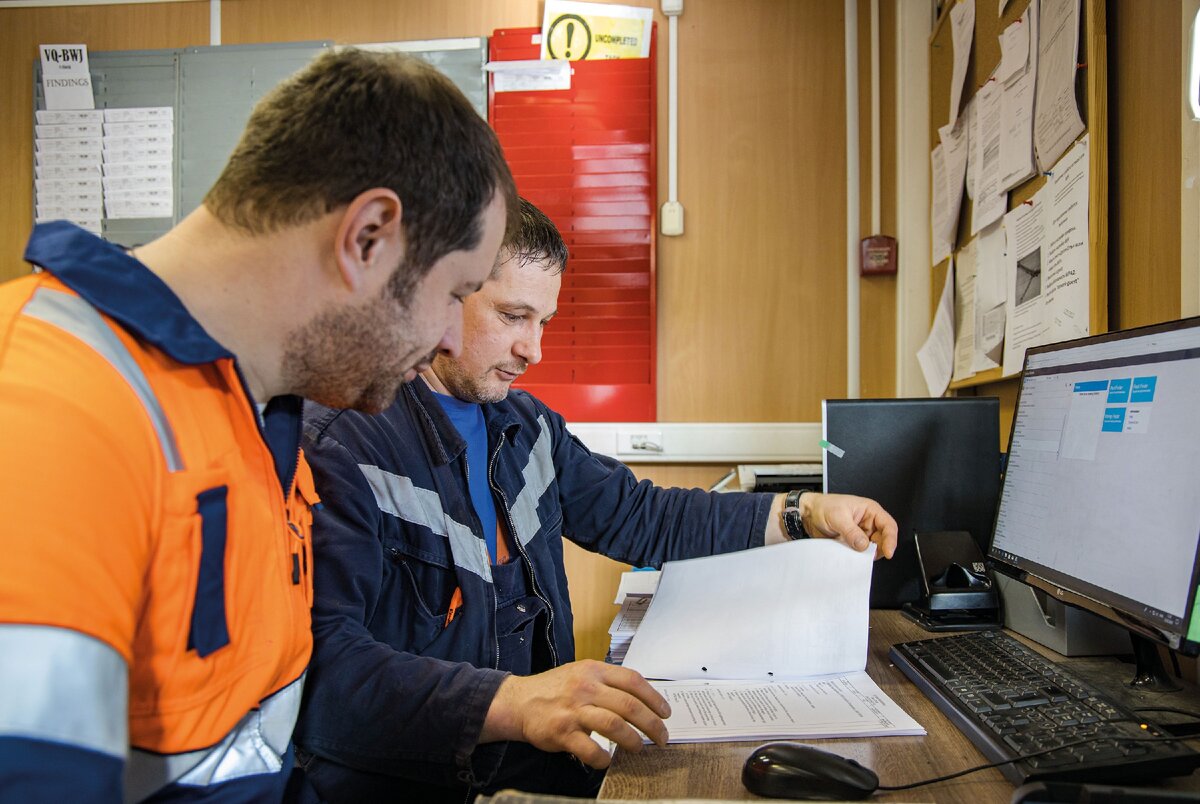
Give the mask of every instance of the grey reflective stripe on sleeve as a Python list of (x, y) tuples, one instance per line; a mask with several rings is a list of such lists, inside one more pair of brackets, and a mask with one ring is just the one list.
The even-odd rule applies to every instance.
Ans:
[(252, 775), (280, 773), (290, 742), (300, 705), (305, 676), (298, 679), (260, 703), (260, 707), (247, 713), (221, 741), (208, 748), (191, 752), (167, 755), (135, 749), (131, 753), (125, 772), (125, 801), (141, 801), (167, 786), (174, 784), (205, 787)]
[(486, 543), (475, 535), (468, 526), (452, 519), (444, 510), (440, 497), (433, 491), (416, 487), (409, 478), (392, 473), (373, 465), (359, 464), (359, 468), (370, 487), (381, 511), (416, 525), (426, 527), (436, 534), (448, 538), (455, 565), (492, 583), (492, 576)]
[(39, 288), (23, 309), (24, 314), (55, 326), (71, 334), (89, 346), (106, 359), (126, 381), (143, 405), (157, 434), (169, 471), (176, 472), (184, 468), (172, 428), (164, 412), (139, 365), (119, 338), (91, 304), (79, 296), (46, 288)]
[(0, 709), (0, 736), (29, 738), (86, 749), (124, 759), (128, 746), (128, 670), (123, 657), (110, 645), (82, 633), (61, 627), (3, 623), (0, 627), (0, 688), (9, 693)]
[(525, 547), (540, 528), (541, 523), (536, 512), (539, 501), (555, 477), (551, 446), (552, 437), (544, 417), (539, 416), (538, 421), (540, 433), (530, 453), (527, 465), (522, 472), (524, 485), (513, 504), (511, 514), (520, 544)]

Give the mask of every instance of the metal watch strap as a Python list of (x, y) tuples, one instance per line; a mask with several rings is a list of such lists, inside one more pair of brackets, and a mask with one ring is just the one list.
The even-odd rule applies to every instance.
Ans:
[(793, 490), (788, 492), (785, 498), (782, 514), (782, 519), (785, 535), (791, 540), (809, 538), (802, 521), (799, 504), (801, 498), (806, 490)]

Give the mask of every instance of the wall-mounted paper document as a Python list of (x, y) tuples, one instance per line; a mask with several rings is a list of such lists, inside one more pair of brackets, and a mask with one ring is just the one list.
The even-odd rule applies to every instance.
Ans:
[(515, 60), (511, 61), (492, 61), (485, 64), (485, 69), (493, 74), (493, 89), (497, 92), (565, 90), (571, 87), (571, 69), (570, 62), (563, 60)]
[(952, 254), (952, 245), (942, 233), (950, 228), (947, 222), (950, 213), (945, 188), (946, 181), (945, 176), (946, 170), (943, 144), (939, 143), (930, 153), (931, 168), (931, 263), (936, 266)]
[(917, 357), (931, 397), (939, 397), (945, 392), (952, 374), (954, 353), (954, 336), (953, 283), (954, 263), (951, 259), (929, 336), (918, 352)]
[(1051, 177), (1039, 195), (1048, 196), (1048, 207), (1052, 214), (1046, 222), (1046, 254), (1045, 281), (1047, 289), (1046, 307), (1047, 343), (1087, 336), (1090, 332), (1090, 254), (1088, 234), (1089, 190), (1088, 139), (1086, 135), (1059, 160)]
[(1042, 288), (1042, 273), (1044, 238), (1044, 217), (1042, 200), (1040, 194), (1033, 199), (1033, 203), (1020, 205), (1005, 216), (1004, 225), (1006, 236), (1006, 266), (1009, 283), (1003, 368), (1005, 376), (1021, 371), (1026, 349), (1041, 342), (1044, 330)]
[(601, 59), (648, 58), (654, 9), (622, 5), (570, 0), (546, 0), (542, 26), (542, 59), (559, 59), (572, 61)]
[(963, 111), (964, 123), (969, 133), (969, 140), (966, 179), (966, 194), (969, 199), (975, 200), (979, 169), (982, 156), (980, 149), (982, 141), (978, 131), (977, 94), (968, 99)]
[(1085, 128), (1079, 112), (1075, 91), (1079, 34), (1079, 0), (1043, 0), (1038, 35), (1038, 74), (1035, 107), (1034, 142), (1038, 163), (1043, 172), (1049, 170)]
[(43, 94), (47, 110), (94, 110), (94, 100), (88, 60), (87, 46), (83, 44), (64, 45), (39, 45)]
[(1002, 356), (1001, 351), (1003, 343), (1007, 293), (1006, 289), (1004, 255), (1004, 231), (999, 221), (981, 231), (977, 237), (975, 295), (975, 354), (972, 369), (977, 372), (999, 367)]
[(1001, 102), (1004, 88), (997, 80), (989, 80), (979, 89), (974, 98), (975, 126), (971, 134), (972, 142), (971, 149), (979, 152), (980, 163), (977, 173), (977, 189), (972, 210), (971, 233), (976, 234), (982, 229), (1001, 218), (1006, 211), (1008, 196), (1000, 181)]
[[(1034, 103), (1038, 70), (1037, 51), (1031, 48), (1024, 70), (1016, 72), (1004, 82), (1001, 101), (1000, 188), (1007, 191), (1035, 174), (1033, 150)], [(1030, 41), (1036, 41), (1038, 0), (1032, 0), (1021, 18), (1021, 26), (1028, 29)]]
[(669, 701), (673, 714), (665, 721), (672, 743), (780, 739), (803, 739), (926, 734), (925, 730), (886, 695), (864, 671), (835, 676), (787, 682), (738, 682), (654, 681), (650, 683)]
[(1023, 205), (1006, 215), (1007, 252), (1006, 257), (1010, 284), (1004, 355), (1004, 374), (1013, 374), (1022, 368), (1024, 353), (1027, 347), (1079, 337), (1090, 334), (1090, 253), (1088, 235), (1088, 137), (1084, 137), (1063, 156), (1047, 183), (1032, 199), (1032, 205)]
[(624, 664), (651, 679), (687, 679), (786, 680), (863, 670), (866, 664), (869, 592), (874, 546), (861, 553), (830, 539), (812, 539), (665, 564), (655, 597), (631, 645)]
[(956, 255), (954, 272), (955, 282), (955, 336), (952, 380), (956, 381), (965, 379), (974, 374), (975, 332), (975, 295), (977, 239), (971, 239)]
[(1001, 60), (996, 72), (997, 81), (1005, 82), (1026, 69), (1029, 57), (1029, 28), (1023, 16), (1009, 25), (1000, 35)]
[(950, 21), (952, 29), (953, 59), (949, 118), (948, 124), (952, 126), (958, 121), (963, 90), (969, 59), (973, 45), (975, 25), (975, 4), (973, 0), (964, 2), (957, 2), (950, 12)]

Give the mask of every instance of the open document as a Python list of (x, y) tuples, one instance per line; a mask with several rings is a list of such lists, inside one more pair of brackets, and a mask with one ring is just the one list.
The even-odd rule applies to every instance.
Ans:
[(650, 607), (639, 594), (627, 596), (610, 632), (615, 639), (632, 629), (636, 634), (624, 664), (650, 677), (677, 679), (650, 681), (671, 704), (672, 714), (666, 722), (672, 743), (709, 741), (925, 734), (924, 729), (887, 697), (866, 673), (869, 590), (874, 546), (862, 554), (831, 540), (811, 539), (728, 554), (666, 564)]
[(784, 680), (864, 670), (867, 652), (869, 592), (874, 545), (861, 554), (832, 539), (810, 539), (720, 555), (666, 563), (650, 606), (629, 649), (623, 665), (653, 679), (689, 679)]
[(779, 738), (800, 739), (926, 734), (925, 730), (886, 695), (864, 671), (798, 681), (753, 683), (724, 681), (655, 681), (650, 683), (671, 703), (672, 715), (665, 721), (672, 743), (775, 739)]

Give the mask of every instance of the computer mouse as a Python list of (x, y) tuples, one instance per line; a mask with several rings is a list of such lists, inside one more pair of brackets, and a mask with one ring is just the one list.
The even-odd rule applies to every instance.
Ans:
[(808, 800), (830, 800), (863, 799), (875, 792), (879, 785), (878, 777), (874, 772), (855, 761), (830, 752), (793, 742), (774, 742), (762, 745), (755, 749), (743, 766), (742, 779), (744, 786), (751, 792), (762, 797)]

